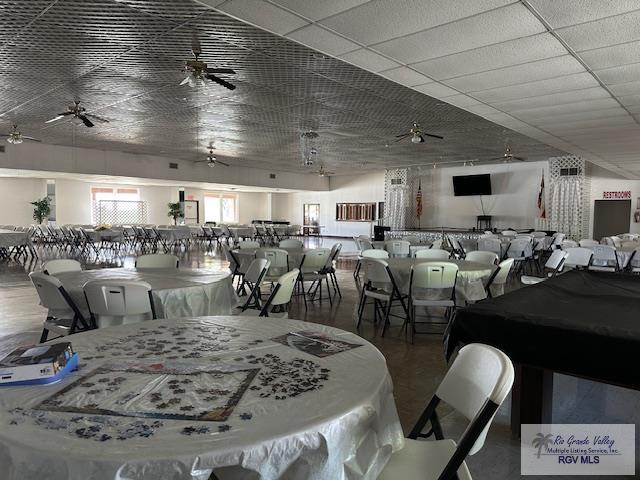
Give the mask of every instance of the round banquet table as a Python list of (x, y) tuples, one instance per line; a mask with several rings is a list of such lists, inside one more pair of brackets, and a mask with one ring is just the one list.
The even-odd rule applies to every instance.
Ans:
[(84, 229), (84, 230), (93, 242), (100, 242), (104, 240), (109, 241), (121, 241), (123, 234), (123, 230), (105, 229), (101, 230), (91, 229)]
[(156, 229), (159, 235), (165, 240), (172, 242), (176, 242), (182, 240), (187, 240), (191, 238), (191, 231), (188, 227), (184, 228), (176, 227), (178, 228), (158, 228)]
[(98, 269), (59, 273), (55, 275), (61, 282), (76, 304), (84, 312), (88, 311), (83, 289), (85, 283), (92, 280), (128, 280), (148, 282), (151, 286), (157, 318), (212, 315), (229, 315), (239, 301), (234, 289), (229, 272), (220, 272), (203, 269), (152, 269), (106, 268)]
[[(277, 249), (287, 251), (288, 257), (289, 269), (297, 268), (302, 260), (303, 255), (312, 249), (304, 248), (292, 248), (284, 247), (286, 248), (274, 247), (265, 247), (268, 249)], [(232, 252), (236, 254), (238, 259), (242, 265), (248, 265), (252, 260), (256, 258), (256, 252), (261, 249), (236, 249)]]
[(0, 229), (0, 248), (8, 248), (16, 246), (27, 245), (29, 244), (29, 235), (27, 232), (23, 232), (10, 230)]
[[(327, 480), (375, 479), (393, 452), (402, 448), (404, 440), (393, 397), (391, 381), (384, 357), (375, 347), (357, 335), (326, 326), (293, 320), (249, 317), (204, 317), (173, 320), (156, 320), (74, 334), (70, 339), (80, 359), (80, 368), (56, 384), (44, 386), (3, 387), (0, 402), (0, 450), (5, 480), (109, 480), (208, 479), (212, 469), (240, 478)], [(304, 335), (324, 335), (319, 343)]]
[[(456, 300), (475, 301), (481, 300), (487, 297), (484, 286), (484, 282), (488, 279), (496, 268), (495, 266), (464, 260), (448, 259), (446, 262), (458, 264), (459, 269), (456, 284)], [(419, 258), (391, 258), (384, 260), (387, 262), (400, 290), (407, 292), (409, 287), (409, 283), (412, 266), (419, 263), (435, 262), (433, 259)]]

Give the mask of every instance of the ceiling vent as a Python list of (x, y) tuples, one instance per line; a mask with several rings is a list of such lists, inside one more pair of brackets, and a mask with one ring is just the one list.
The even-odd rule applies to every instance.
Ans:
[(178, 169), (178, 163), (169, 163), (169, 168), (172, 169)]
[(4, 145), (0, 145), (0, 153), (4, 153), (5, 151), (5, 147)]
[(392, 178), (391, 181), (391, 185), (402, 185), (403, 183), (403, 182), (402, 178)]
[(560, 171), (560, 176), (576, 176), (580, 174), (579, 169), (575, 167), (571, 167), (573, 168), (561, 168)]
[(270, 175), (269, 173), (269, 177), (270, 179), (274, 179), (276, 178), (276, 174), (271, 173)]

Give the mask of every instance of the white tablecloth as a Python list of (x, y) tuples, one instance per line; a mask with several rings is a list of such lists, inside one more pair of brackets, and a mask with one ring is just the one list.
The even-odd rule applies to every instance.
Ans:
[[(459, 268), (456, 284), (456, 299), (459, 301), (476, 301), (481, 300), (487, 297), (483, 284), (492, 274), (496, 267), (472, 261), (448, 259), (447, 262), (456, 263)], [(404, 291), (408, 291), (411, 269), (412, 265), (419, 263), (433, 262), (433, 259), (410, 258), (389, 258), (387, 261), (399, 288)]]
[(123, 279), (148, 282), (152, 287), (157, 318), (167, 318), (187, 316), (220, 315), (228, 315), (238, 303), (238, 298), (233, 287), (229, 272), (219, 272), (202, 269), (139, 269), (109, 268), (105, 269), (86, 270), (79, 272), (68, 272), (56, 274), (77, 305), (84, 311), (88, 310), (82, 287), (87, 281), (94, 280)]
[[(271, 247), (286, 251), (288, 256), (289, 269), (298, 268), (303, 256), (309, 249)], [(235, 249), (233, 252), (241, 263), (243, 265), (249, 265), (252, 260), (256, 258), (256, 252), (260, 249)]]
[[(93, 331), (69, 337), (80, 359), (81, 369), (53, 386), (3, 387), (0, 397), (0, 453), (3, 480), (122, 480), (207, 479), (212, 469), (240, 464), (245, 470), (238, 478), (314, 480), (375, 479), (393, 451), (402, 448), (403, 440), (385, 360), (377, 349), (357, 335), (329, 327), (292, 320), (248, 317), (212, 317), (153, 321)], [(302, 331), (322, 332), (334, 340), (360, 345), (322, 358), (269, 339), (285, 335), (289, 345), (301, 338), (287, 334)], [(209, 421), (201, 419), (207, 413)]]
[(122, 241), (123, 231), (121, 230), (116, 230), (108, 229), (102, 230), (88, 229), (84, 229), (87, 234), (93, 242), (110, 241)]
[(164, 239), (168, 241), (173, 242), (189, 239), (191, 238), (191, 230), (188, 228), (157, 228), (158, 234)]
[(29, 236), (27, 232), (23, 232), (8, 230), (0, 229), (0, 248), (8, 248), (16, 246), (25, 245), (29, 244)]

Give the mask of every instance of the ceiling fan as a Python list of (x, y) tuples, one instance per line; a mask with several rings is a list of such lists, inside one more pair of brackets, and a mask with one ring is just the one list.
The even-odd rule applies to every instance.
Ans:
[(525, 157), (515, 156), (512, 152), (511, 148), (507, 145), (505, 149), (505, 153), (502, 156), (498, 157), (491, 158), (490, 160), (502, 160), (505, 162), (509, 162), (515, 159), (516, 160), (521, 161), (525, 161), (526, 159)]
[(0, 134), (0, 137), (7, 137), (7, 142), (15, 145), (23, 143), (24, 140), (28, 140), (37, 142), (41, 141), (32, 137), (22, 135), (18, 128), (14, 123), (12, 131), (8, 134)]
[(214, 147), (211, 143), (209, 146), (209, 151), (207, 156), (205, 160), (199, 160), (194, 163), (199, 163), (206, 162), (208, 166), (212, 168), (219, 164), (228, 167), (230, 165), (217, 159), (213, 152), (214, 148)]
[(324, 167), (324, 165), (321, 165), (319, 171), (318, 170), (317, 174), (322, 177), (330, 176), (335, 174), (335, 172), (325, 170)]
[(68, 105), (68, 111), (59, 114), (55, 117), (45, 122), (46, 123), (51, 123), (60, 120), (69, 115), (73, 115), (73, 119), (77, 119), (87, 127), (93, 127), (94, 123), (90, 120), (96, 120), (103, 123), (109, 123), (109, 121), (105, 119), (95, 115), (86, 113), (86, 109), (80, 106), (80, 101), (76, 100), (73, 105)]
[(416, 144), (425, 142), (425, 137), (430, 137), (440, 139), (444, 139), (444, 137), (438, 135), (427, 133), (422, 131), (418, 123), (414, 122), (412, 127), (409, 132), (398, 135), (397, 134), (395, 142), (398, 142), (406, 138), (411, 137), (411, 142)]
[(184, 69), (187, 73), (187, 77), (179, 84), (182, 85), (188, 84), (191, 88), (195, 86), (199, 83), (203, 85), (206, 78), (230, 90), (234, 90), (236, 86), (219, 77), (215, 74), (233, 74), (237, 73), (233, 69), (227, 68), (208, 68), (207, 64), (198, 60), (199, 55), (202, 53), (199, 42), (195, 39), (192, 45), (192, 52), (195, 58), (194, 60), (186, 60)]

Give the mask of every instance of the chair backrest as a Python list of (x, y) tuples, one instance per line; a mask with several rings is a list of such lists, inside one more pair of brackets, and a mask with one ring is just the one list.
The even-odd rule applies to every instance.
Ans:
[(324, 269), (326, 265), (331, 253), (331, 249), (321, 248), (315, 248), (317, 249), (310, 250), (305, 253), (303, 264), (304, 270), (307, 271), (311, 270), (318, 271)]
[(298, 248), (302, 249), (303, 247), (303, 242), (297, 239), (284, 239), (279, 242), (279, 247), (282, 248)]
[(572, 240), (568, 239), (570, 240), (563, 240), (561, 244), (561, 248), (565, 250), (569, 249), (570, 248), (574, 248), (579, 247), (579, 245), (576, 241)]
[(565, 238), (565, 234), (563, 233), (557, 232), (559, 233), (554, 234), (552, 243), (551, 244), (551, 248), (554, 249), (561, 246)]
[(512, 258), (516, 258), (531, 257), (533, 250), (533, 246), (530, 238), (522, 238), (520, 239), (515, 239), (510, 242), (507, 251), (507, 257)]
[(589, 239), (581, 239), (578, 243), (580, 247), (589, 248), (599, 245), (599, 242), (595, 240)]
[(458, 270), (458, 265), (451, 262), (441, 262), (435, 261), (416, 264), (412, 266), (410, 285), (410, 292), (415, 288), (432, 289), (451, 289), (455, 287)]
[(288, 251), (274, 248), (262, 248), (256, 251), (256, 258), (260, 259), (261, 258), (269, 260), (270, 264), (269, 271), (269, 275), (283, 274), (287, 271), (289, 266), (288, 261)]
[(400, 240), (392, 240), (385, 242), (385, 249), (389, 254), (390, 257), (401, 257), (403, 256), (408, 257), (410, 252), (410, 244), (408, 241)]
[(463, 438), (475, 429), (467, 428), (458, 442), (459, 445), (468, 444), (469, 440), (473, 442), (468, 454), (477, 453), (483, 446), (493, 415), (481, 415), (484, 409), (488, 407), (495, 413), (511, 390), (514, 379), (514, 370), (512, 362), (503, 352), (491, 346), (480, 344), (469, 344), (460, 349), (457, 356), (436, 391), (435, 396), (449, 405), (473, 423), (478, 422), (482, 416), (486, 423), (482, 429), (476, 438)]
[(236, 268), (240, 266), (240, 263), (227, 244), (223, 243), (222, 246), (222, 250), (224, 254), (226, 260), (230, 263), (230, 267), (232, 271), (236, 269)]
[(591, 248), (593, 255), (591, 265), (598, 267), (611, 267), (617, 270), (618, 266), (618, 260), (616, 250), (613, 246), (605, 245), (596, 245)]
[(363, 258), (367, 258), (388, 259), (389, 257), (389, 252), (385, 250), (376, 249), (370, 248), (372, 249), (367, 249), (362, 251), (361, 255)]
[(179, 258), (173, 255), (163, 254), (147, 254), (136, 257), (135, 268), (149, 268), (170, 269), (179, 267)]
[(490, 252), (494, 252), (496, 255), (501, 256), (503, 251), (501, 250), (502, 246), (500, 239), (496, 237), (485, 237), (478, 239), (478, 250)]
[(490, 251), (482, 251), (472, 251), (466, 254), (465, 259), (468, 261), (472, 261), (485, 264), (492, 265), (497, 264), (499, 259), (497, 253)]
[(432, 249), (441, 249), (443, 241), (442, 239), (438, 239), (434, 241), (431, 246)]
[(359, 242), (360, 250), (363, 251), (367, 250), (374, 249), (373, 243), (368, 239), (363, 238), (359, 238)]
[(67, 310), (74, 307), (69, 302), (70, 298), (62, 293), (64, 290), (62, 283), (56, 278), (43, 273), (35, 272), (31, 272), (29, 276), (39, 296), (41, 305), (47, 309), (56, 310)]
[(569, 267), (588, 267), (590, 263), (591, 259), (593, 255), (593, 251), (590, 249), (580, 247), (566, 248), (567, 256), (565, 260), (565, 265)]
[(365, 285), (370, 283), (375, 286), (379, 286), (382, 284), (387, 284), (391, 283), (391, 279), (388, 268), (388, 264), (385, 260), (372, 258), (363, 259), (363, 281)]
[(545, 264), (545, 268), (552, 270), (556, 272), (561, 271), (564, 263), (568, 254), (565, 250), (556, 249), (558, 250), (553, 250), (550, 256), (547, 260)]
[(517, 234), (517, 232), (513, 230), (504, 230), (506, 231), (502, 231), (501, 234), (506, 237), (515, 237)]
[(55, 275), (59, 273), (67, 272), (82, 271), (82, 266), (78, 261), (71, 259), (56, 259), (45, 262), (43, 266), (43, 272), (50, 275)]
[(416, 245), (420, 244), (420, 240), (419, 237), (413, 235), (409, 235), (409, 236), (402, 237), (403, 242), (404, 241), (409, 242), (410, 245)]
[(543, 238), (547, 236), (546, 232), (540, 231), (535, 231), (531, 233), (532, 236), (537, 239)]
[(417, 250), (415, 253), (415, 258), (425, 258), (437, 260), (445, 260), (450, 258), (450, 252), (440, 249), (430, 248), (432, 249)]
[(508, 258), (498, 264), (498, 271), (493, 278), (492, 285), (502, 285), (506, 284), (509, 274), (513, 266), (514, 262), (514, 258)]
[(246, 240), (244, 241), (239, 241), (238, 245), (240, 249), (255, 249), (260, 248), (260, 243), (256, 241)]
[(150, 317), (155, 319), (155, 312), (151, 292), (152, 286), (146, 282), (119, 280), (98, 280), (87, 282), (83, 287), (89, 310), (103, 327), (106, 320), (119, 319), (125, 321), (126, 316), (129, 322), (145, 320)]
[(266, 274), (270, 265), (270, 261), (265, 258), (257, 258), (252, 260), (247, 269), (244, 275), (244, 280), (256, 284), (260, 284), (262, 280)]
[(277, 280), (278, 290), (273, 297), (271, 301), (271, 305), (281, 305), (289, 303), (299, 274), (299, 269), (294, 269), (283, 275)]

